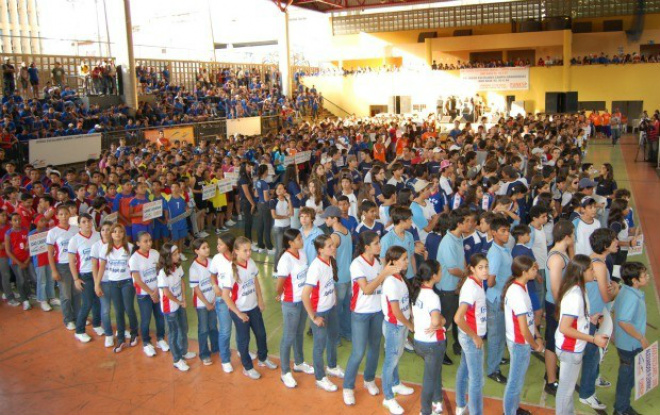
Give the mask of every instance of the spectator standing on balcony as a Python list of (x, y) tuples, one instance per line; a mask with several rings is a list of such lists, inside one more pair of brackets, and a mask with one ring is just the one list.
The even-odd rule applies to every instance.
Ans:
[(25, 62), (21, 62), (21, 66), (20, 66), (18, 79), (20, 83), (20, 85), (21, 95), (27, 97), (29, 90), (29, 76)]
[(64, 69), (61, 65), (60, 62), (55, 62), (55, 67), (51, 70), (53, 85), (54, 85), (61, 88), (64, 85), (66, 73)]
[(39, 95), (39, 71), (34, 62), (33, 61), (28, 69), (29, 80), (31, 87), (32, 94), (32, 98), (38, 99)]
[(163, 81), (166, 83), (164, 84), (169, 84), (170, 82), (170, 70), (168, 65), (165, 65), (161, 73)]
[(10, 58), (5, 58), (5, 62), (2, 66), (3, 76), (3, 93), (5, 97), (13, 96), (15, 89), (15, 67), (11, 63)]
[(110, 94), (115, 95), (116, 93), (116, 84), (115, 80), (116, 80), (117, 71), (115, 65), (109, 58), (106, 62), (104, 69), (104, 93), (109, 96)]
[(88, 64), (86, 62), (82, 61), (79, 68), (79, 75), (83, 82), (84, 91), (88, 96), (90, 93), (90, 68)]

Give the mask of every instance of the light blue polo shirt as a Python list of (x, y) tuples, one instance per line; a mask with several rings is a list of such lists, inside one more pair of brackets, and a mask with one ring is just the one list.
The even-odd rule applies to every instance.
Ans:
[(486, 297), (487, 301), (493, 303), (501, 300), (502, 291), (508, 279), (512, 274), (511, 265), (512, 267), (512, 257), (511, 252), (508, 248), (501, 246), (494, 242), (493, 243), (488, 251), (487, 258), (489, 262), (489, 274), (496, 277), (495, 285), (487, 290)]
[(414, 253), (414, 240), (412, 234), (406, 230), (403, 239), (399, 238), (395, 231), (393, 229), (381, 238), (381, 253), (380, 255), (381, 261), (385, 261), (385, 255), (388, 249), (392, 246), (400, 246), (407, 250), (409, 263), (406, 278), (410, 279), (414, 277), (414, 273), (412, 264)]
[(437, 259), (441, 266), (442, 277), (439, 283), (436, 284), (436, 288), (442, 291), (455, 291), (459, 282), (459, 278), (449, 273), (449, 269), (458, 268), (464, 271), (465, 269), (463, 241), (462, 236), (455, 236), (452, 232), (448, 232), (442, 239), (438, 248)]
[(635, 339), (628, 334), (619, 326), (618, 322), (624, 322), (633, 325), (638, 332), (645, 336), (647, 317), (644, 291), (625, 285), (621, 285), (619, 293), (615, 301), (614, 307), (615, 319), (614, 324), (615, 328), (614, 337), (615, 344), (617, 348), (627, 351), (632, 351), (642, 348), (641, 342)]
[(324, 234), (322, 230), (315, 226), (314, 227), (306, 237), (304, 233), (301, 228), (301, 233), (303, 240), (303, 249), (306, 255), (308, 264), (307, 265), (309, 266), (313, 260), (317, 257), (317, 253), (314, 244), (314, 240), (320, 235)]

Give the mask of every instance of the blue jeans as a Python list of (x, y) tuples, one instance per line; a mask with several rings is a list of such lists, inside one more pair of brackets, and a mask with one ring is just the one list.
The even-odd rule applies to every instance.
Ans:
[(352, 348), (350, 356), (347, 363), (343, 385), (343, 389), (355, 389), (355, 380), (362, 360), (366, 351), (367, 357), (364, 373), (364, 381), (369, 382), (374, 381), (379, 359), (383, 321), (384, 317), (382, 311), (371, 313), (351, 313), (352, 339)]
[(66, 264), (56, 264), (56, 268), (60, 276), (59, 286), (61, 307), (63, 315), (63, 320), (65, 325), (70, 322), (75, 323), (78, 314), (81, 306), (81, 293), (74, 287), (72, 275), (68, 263)]
[(304, 361), (303, 348), (303, 341), (306, 319), (306, 313), (302, 303), (282, 302), (283, 328), (283, 333), (280, 345), (281, 365), (281, 371), (282, 375), (290, 372), (290, 355), (291, 349), (293, 346), (294, 364), (302, 364)]
[(218, 348), (222, 363), (230, 363), (231, 361), (230, 343), (232, 322), (230, 312), (226, 304), (222, 298), (216, 297), (215, 308), (216, 315), (219, 328), (218, 333)]
[(560, 363), (559, 379), (555, 402), (556, 408), (555, 415), (575, 415), (574, 403), (573, 396), (578, 377), (579, 377), (583, 357), (583, 353), (573, 353), (555, 349)]
[(337, 367), (337, 344), (339, 336), (338, 320), (336, 306), (333, 306), (332, 308), (323, 312), (316, 313), (316, 316), (324, 318), (325, 322), (324, 326), (320, 327), (311, 322), (310, 325), (313, 335), (313, 364), (315, 372), (315, 376), (316, 380), (321, 380), (326, 376), (323, 355), (324, 348), (326, 352), (328, 367), (333, 368)]
[(620, 413), (626, 413), (630, 408), (630, 396), (635, 383), (634, 366), (634, 357), (641, 352), (642, 348), (631, 351), (628, 351), (617, 348), (617, 351), (619, 355), (620, 363), (617, 380), (615, 397), (614, 410)]
[(337, 314), (339, 325), (339, 337), (347, 339), (351, 339), (351, 314), (350, 310), (351, 294), (351, 282), (345, 283), (335, 283), (335, 287), (337, 298)]
[(46, 266), (37, 267), (35, 270), (37, 277), (37, 300), (41, 302), (46, 301), (50, 299), (55, 298), (54, 283), (50, 267), (47, 264)]
[(487, 368), (486, 373), (489, 375), (494, 373), (500, 370), (499, 366), (503, 356), (505, 344), (505, 329), (504, 314), (501, 305), (501, 300), (497, 300), (493, 303), (487, 301), (487, 331), (488, 335), (487, 348), (488, 352), (487, 359)]
[(509, 352), (511, 357), (509, 374), (506, 385), (503, 399), (504, 415), (516, 415), (520, 402), (520, 397), (521, 391), (525, 382), (525, 376), (530, 363), (531, 349), (530, 345), (526, 344), (519, 344), (507, 341)]
[(250, 329), (254, 333), (257, 345), (257, 353), (259, 361), (266, 361), (268, 352), (267, 346), (265, 326), (263, 320), (262, 314), (258, 306), (253, 309), (243, 313), (245, 313), (250, 319), (246, 322), (241, 321), (236, 314), (232, 312), (230, 314), (235, 326), (236, 332), (236, 336), (237, 348), (240, 354), (242, 364), (245, 370), (249, 370), (253, 369), (253, 363), (249, 353), (250, 333)]
[(16, 265), (11, 265), (11, 268), (15, 276), (16, 280), (16, 286), (19, 296), (18, 301), (22, 302), (27, 301), (30, 293), (30, 284), (29, 267), (23, 269)]
[[(468, 405), (468, 412), (472, 415), (483, 415), (483, 393), (484, 375), (483, 368), (484, 354), (483, 347), (479, 350), (472, 339), (467, 335), (459, 331), (459, 342), (462, 348), (461, 357), (461, 361), (456, 374), (456, 403), (457, 407), (465, 408)], [(469, 396), (469, 401), (466, 397)]]
[(86, 320), (91, 309), (92, 312), (92, 323), (93, 327), (99, 327), (101, 324), (100, 301), (95, 292), (94, 287), (94, 282), (92, 273), (80, 273), (79, 276), (83, 282), (82, 299), (82, 304), (76, 320), (76, 333), (81, 334), (85, 333)]
[(164, 316), (168, 326), (168, 342), (174, 363), (179, 362), (188, 351), (188, 340), (187, 336), (188, 326), (186, 313), (184, 308), (179, 307), (176, 311), (169, 313)]
[(405, 340), (409, 331), (405, 326), (401, 326), (385, 321), (383, 323), (383, 333), (385, 340), (385, 351), (382, 371), (382, 383), (385, 399), (393, 399), (394, 395), (392, 388), (400, 383), (398, 368), (398, 361), (403, 353)]
[[(218, 342), (219, 337), (217, 323), (217, 317), (214, 310), (209, 310), (206, 308), (196, 308), (198, 319), (198, 332), (199, 354), (200, 359), (210, 358), (211, 354), (216, 353), (219, 351)], [(210, 342), (210, 349), (209, 346), (209, 340)]]
[(415, 340), (414, 344), (415, 350), (424, 360), (424, 369), (421, 399), (421, 415), (432, 415), (432, 402), (439, 402), (443, 401), (442, 388), (442, 365), (446, 350), (447, 344), (446, 340), (433, 343), (422, 342)]
[(119, 343), (123, 343), (125, 339), (125, 323), (124, 314), (128, 314), (131, 335), (137, 335), (138, 331), (138, 324), (137, 317), (134, 306), (135, 289), (131, 278), (119, 281), (109, 281), (110, 295), (116, 314), (117, 337)]
[[(588, 342), (584, 350), (582, 362), (582, 372), (580, 386), (579, 397), (582, 399), (586, 399), (595, 394), (595, 382), (599, 375), (600, 357), (599, 347), (592, 343)], [(589, 334), (593, 336), (597, 330), (597, 326), (590, 323), (590, 329)]]
[(100, 299), (101, 311), (101, 321), (105, 336), (113, 336), (113, 330), (111, 322), (111, 307), (112, 301), (110, 295), (110, 283), (106, 281), (102, 281), (100, 284), (103, 295)]
[(151, 339), (150, 336), (149, 331), (152, 313), (155, 319), (157, 340), (161, 340), (165, 338), (165, 327), (164, 318), (159, 303), (154, 303), (149, 295), (148, 295), (138, 297), (138, 305), (140, 312), (140, 334), (142, 338), (143, 346), (150, 344)]

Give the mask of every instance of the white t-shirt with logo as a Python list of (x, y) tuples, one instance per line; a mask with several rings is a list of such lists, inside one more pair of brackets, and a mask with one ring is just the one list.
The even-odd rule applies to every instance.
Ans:
[(309, 267), (305, 284), (313, 287), (311, 298), (312, 307), (315, 312), (324, 312), (331, 309), (336, 304), (335, 290), (332, 265), (318, 257), (312, 261)]
[[(211, 282), (211, 272), (210, 270), (211, 260), (207, 259), (206, 263), (202, 263), (197, 259), (190, 265), (189, 274), (190, 286), (194, 291), (194, 288), (199, 287), (206, 300), (212, 304), (215, 302), (216, 295)], [(198, 298), (197, 293), (193, 292), (193, 303), (196, 308), (202, 309), (206, 307), (202, 300)]]
[(398, 302), (400, 310), (406, 319), (410, 319), (411, 309), (410, 311), (409, 291), (407, 286), (400, 275), (394, 275), (386, 278), (383, 284), (381, 299), (381, 305), (383, 313), (387, 322), (401, 326), (404, 324), (398, 321), (392, 310), (391, 303)]
[(412, 308), (414, 329), (414, 340), (427, 343), (436, 343), (445, 340), (445, 328), (443, 327), (428, 335), (425, 330), (431, 326), (433, 312), (441, 313), (441, 306), (439, 297), (431, 288), (421, 287), (419, 294)]
[(71, 238), (78, 233), (79, 230), (77, 226), (70, 226), (67, 228), (56, 226), (48, 231), (46, 242), (47, 245), (55, 246), (55, 259), (57, 264), (69, 264), (68, 249), (68, 245)]
[(165, 288), (169, 289), (171, 293), (178, 301), (182, 301), (183, 297), (183, 284), (182, 279), (184, 275), (182, 267), (180, 265), (174, 272), (166, 273), (165, 270), (160, 270), (157, 276), (158, 287), (159, 289), (161, 311), (165, 314), (169, 314), (178, 310), (179, 309), (179, 305), (166, 296), (164, 292)]
[(383, 269), (379, 259), (375, 258), (370, 263), (362, 254), (352, 261), (350, 268), (350, 272), (352, 283), (352, 295), (350, 307), (351, 311), (358, 314), (365, 313), (374, 313), (382, 311), (381, 301), (382, 289), (382, 284), (376, 288), (374, 292), (368, 295), (363, 292), (358, 283), (359, 279), (365, 279), (368, 284), (377, 278)]
[[(155, 291), (158, 285), (157, 278), (157, 266), (160, 256), (157, 250), (151, 249), (146, 255), (140, 252), (139, 250), (134, 253), (129, 260), (129, 268), (131, 273), (138, 273), (144, 284), (148, 286), (150, 290)], [(136, 295), (140, 297), (149, 295), (134, 281), (134, 286), (136, 291)]]
[(67, 255), (70, 253), (75, 254), (77, 258), (78, 273), (92, 273), (91, 250), (96, 242), (100, 241), (100, 233), (93, 231), (90, 236), (86, 237), (79, 232), (70, 239), (67, 248)]
[(108, 281), (121, 281), (132, 278), (129, 266), (130, 252), (133, 248), (133, 244), (128, 243), (128, 251), (122, 246), (117, 247), (112, 245), (110, 252), (108, 254), (108, 244), (104, 244), (99, 251), (99, 260), (106, 261), (104, 275), (107, 276)]
[(301, 301), (302, 293), (306, 280), (308, 271), (307, 260), (304, 250), (298, 250), (298, 255), (286, 250), (279, 260), (275, 277), (285, 279), (281, 301), (289, 303), (297, 303)]
[[(100, 239), (94, 243), (91, 248), (90, 253), (90, 257), (97, 260), (97, 267), (96, 269), (98, 272), (99, 268), (99, 262), (98, 264), (100, 250), (104, 244), (102, 240), (103, 239)], [(106, 272), (102, 277), (101, 282), (106, 282), (108, 281)]]
[(217, 253), (213, 258), (210, 263), (209, 270), (211, 274), (216, 276), (217, 283), (220, 289), (222, 289), (222, 281), (225, 275), (229, 274), (229, 275), (233, 274), (232, 260), (231, 256), (226, 256), (225, 254)]
[(526, 315), (528, 327), (533, 337), (535, 333), (534, 313), (529, 295), (526, 286), (514, 282), (508, 289), (504, 301), (504, 307), (506, 331), (506, 336), (507, 340), (518, 344), (528, 344), (520, 328), (518, 317), (522, 315)]
[(487, 312), (485, 291), (483, 285), (483, 281), (478, 281), (472, 277), (468, 277), (461, 288), (459, 296), (459, 305), (465, 303), (468, 307), (465, 318), (467, 324), (478, 336), (482, 337), (486, 335), (487, 331)]
[(233, 272), (222, 274), (222, 288), (231, 290), (231, 297), (239, 311), (244, 312), (250, 311), (257, 307), (258, 301), (255, 282), (259, 272), (257, 267), (253, 260), (250, 258), (246, 264), (236, 264), (237, 272), (237, 279)]
[[(560, 316), (558, 322), (558, 327), (561, 326), (562, 319), (566, 317), (574, 317), (572, 327), (584, 334), (589, 334), (590, 322), (588, 316), (588, 298), (585, 293), (584, 298), (579, 286), (575, 285), (564, 294), (560, 304)], [(558, 328), (555, 334), (555, 340), (556, 348), (568, 352), (579, 353), (583, 352), (587, 342), (583, 340), (576, 339), (564, 336)]]

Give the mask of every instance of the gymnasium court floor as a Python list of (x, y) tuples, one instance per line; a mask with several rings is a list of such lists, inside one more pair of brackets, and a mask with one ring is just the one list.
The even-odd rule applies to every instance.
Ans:
[[(215, 365), (206, 367), (196, 358), (189, 372), (182, 373), (173, 368), (170, 355), (162, 353), (153, 358), (147, 358), (140, 347), (130, 348), (117, 355), (104, 348), (101, 338), (95, 337), (91, 343), (84, 345), (76, 341), (71, 333), (63, 328), (60, 310), (45, 314), (36, 308), (28, 312), (1, 304), (0, 309), (0, 413), (29, 415), (46, 413), (74, 415), (79, 414), (241, 414), (385, 414), (386, 410), (381, 406), (382, 395), (376, 398), (368, 396), (358, 380), (356, 391), (357, 405), (349, 408), (342, 403), (341, 391), (328, 393), (316, 388), (311, 375), (296, 375), (300, 386), (293, 390), (286, 389), (279, 379), (279, 371), (261, 371), (265, 376), (259, 381), (250, 380), (237, 371), (228, 375), (222, 372), (217, 356), (213, 357)], [(633, 190), (635, 212), (645, 232), (646, 252), (640, 259), (654, 270), (660, 270), (660, 205), (660, 180), (646, 162), (634, 163), (637, 150), (635, 139), (629, 135), (617, 148), (603, 142), (590, 144), (587, 160), (596, 164), (610, 161), (614, 166), (618, 186)], [(268, 337), (269, 354), (275, 359), (279, 354), (279, 344), (282, 333), (281, 311), (274, 299), (274, 282), (272, 278), (272, 260), (262, 255), (254, 255), (262, 271), (260, 278), (267, 304), (264, 316)], [(532, 358), (522, 395), (523, 405), (537, 415), (554, 414), (554, 398), (543, 393), (544, 366), (540, 360)], [(421, 358), (405, 352), (400, 364), (401, 379), (415, 386), (416, 394), (398, 399), (408, 414), (420, 413), (419, 396), (423, 365)], [(653, 284), (646, 288), (648, 319), (647, 338), (652, 342), (659, 338), (660, 318), (657, 289), (660, 285), (660, 274), (656, 271)], [(502, 414), (501, 398), (505, 387), (486, 378), (484, 392), (487, 398), (485, 409), (488, 415)], [(455, 366), (443, 366), (443, 379), (447, 397), (445, 414), (453, 413), (454, 403), (453, 393), (458, 357), (451, 353)], [(639, 412), (648, 415), (660, 412), (660, 392), (656, 390), (633, 404)], [(610, 350), (601, 368), (601, 375), (615, 384), (618, 362), (615, 350)], [(607, 406), (610, 414), (614, 399), (614, 387), (598, 390), (598, 396)], [(196, 314), (189, 311), (191, 350), (196, 351)], [(350, 352), (350, 343), (339, 348), (339, 363), (344, 368)], [(306, 361), (311, 362), (311, 337), (305, 337)], [(576, 409), (582, 413), (594, 413), (591, 409), (576, 401)], [(234, 352), (233, 359), (234, 367), (239, 369), (240, 363)], [(509, 366), (502, 366), (506, 376)]]

